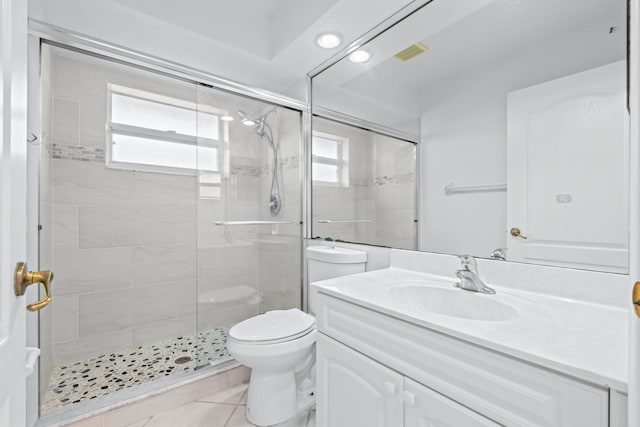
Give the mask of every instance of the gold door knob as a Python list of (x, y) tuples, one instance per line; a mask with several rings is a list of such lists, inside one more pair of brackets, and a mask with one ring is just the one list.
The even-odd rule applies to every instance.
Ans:
[(637, 282), (636, 282), (633, 288), (632, 295), (632, 301), (634, 305), (636, 315), (640, 318), (640, 281), (639, 281)]
[(33, 304), (27, 306), (27, 310), (32, 311), (38, 311), (50, 303), (52, 299), (51, 291), (50, 287), (53, 280), (53, 273), (48, 270), (36, 272), (27, 271), (29, 270), (25, 262), (19, 262), (16, 266), (14, 281), (14, 291), (16, 296), (20, 296), (24, 295), (27, 287), (35, 283), (42, 283), (45, 289), (45, 297), (41, 300)]
[(523, 239), (527, 239), (527, 237), (522, 235), (520, 229), (516, 227), (515, 227), (510, 230), (510, 234), (514, 237), (518, 237)]

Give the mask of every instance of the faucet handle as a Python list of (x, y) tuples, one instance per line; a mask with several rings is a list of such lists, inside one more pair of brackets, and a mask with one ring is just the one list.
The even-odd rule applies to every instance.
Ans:
[(474, 257), (470, 255), (459, 255), (458, 258), (460, 259), (461, 265), (461, 270), (471, 271), (475, 272), (477, 269), (477, 265)]

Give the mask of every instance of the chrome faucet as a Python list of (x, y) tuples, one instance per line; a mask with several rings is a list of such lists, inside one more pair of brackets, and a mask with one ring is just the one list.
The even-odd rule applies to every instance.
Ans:
[(497, 248), (491, 253), (490, 258), (490, 259), (497, 260), (505, 261), (506, 259), (506, 248)]
[(460, 282), (454, 284), (454, 286), (465, 290), (489, 294), (496, 294), (495, 290), (487, 286), (479, 277), (477, 271), (477, 267), (475, 259), (469, 255), (462, 255), (457, 257), (461, 260), (461, 267), (456, 271), (456, 275), (460, 280)]

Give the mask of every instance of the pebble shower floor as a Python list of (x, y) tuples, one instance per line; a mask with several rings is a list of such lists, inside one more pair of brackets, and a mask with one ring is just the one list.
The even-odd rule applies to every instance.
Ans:
[(41, 409), (43, 414), (74, 404), (88, 401), (110, 393), (132, 387), (181, 371), (191, 370), (198, 366), (232, 359), (226, 347), (229, 327), (221, 327), (203, 332), (156, 343), (123, 350), (62, 366), (54, 367)]

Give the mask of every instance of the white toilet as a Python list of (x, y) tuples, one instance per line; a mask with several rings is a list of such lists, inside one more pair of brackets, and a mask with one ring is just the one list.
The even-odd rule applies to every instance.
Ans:
[[(227, 348), (236, 360), (252, 369), (248, 393), (246, 414), (249, 421), (257, 426), (286, 426), (297, 427), (299, 414), (312, 408), (315, 403), (315, 343), (316, 339), (315, 320), (313, 316), (295, 308), (287, 310), (274, 310), (245, 320), (230, 328)], [(331, 246), (311, 246), (306, 249), (308, 279), (309, 283), (336, 277), (364, 272), (367, 258), (366, 252)], [(313, 295), (309, 295), (309, 307), (313, 307)]]

